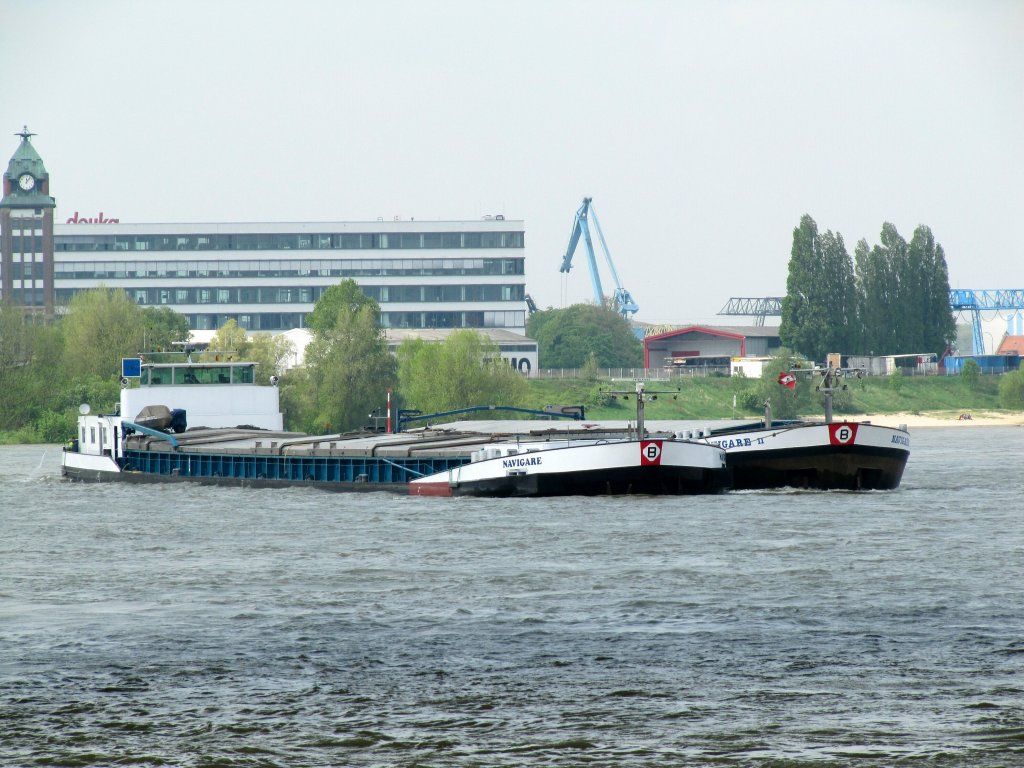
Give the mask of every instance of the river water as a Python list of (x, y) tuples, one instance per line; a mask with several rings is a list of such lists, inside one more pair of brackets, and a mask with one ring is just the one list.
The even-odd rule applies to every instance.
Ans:
[(199, 487), (70, 484), (60, 480), (58, 447), (0, 447), (0, 765), (341, 766), (1024, 766), (1024, 428), (918, 429), (901, 489), (863, 494), (778, 491), (689, 498), (484, 500)]

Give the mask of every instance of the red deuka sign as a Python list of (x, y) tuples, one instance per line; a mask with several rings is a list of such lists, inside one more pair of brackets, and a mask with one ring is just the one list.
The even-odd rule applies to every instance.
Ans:
[(100, 212), (98, 217), (80, 217), (78, 211), (75, 211), (74, 215), (66, 220), (66, 224), (96, 224), (119, 223), (119, 218), (106, 218), (103, 212)]
[(829, 425), (829, 437), (831, 445), (851, 445), (855, 443), (857, 429), (858, 425), (854, 423), (838, 423)]
[(640, 451), (641, 449), (641, 465), (660, 465), (662, 453), (662, 441), (656, 440), (654, 441), (647, 441), (641, 442)]

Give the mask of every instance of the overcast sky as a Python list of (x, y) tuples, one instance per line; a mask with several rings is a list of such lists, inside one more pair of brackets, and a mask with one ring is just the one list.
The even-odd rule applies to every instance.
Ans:
[[(134, 2), (0, 0), (0, 132), (0, 158), (12, 155), (26, 123), (49, 172), (59, 216), (107, 214), (126, 222), (339, 221), (405, 218), (459, 220), (500, 213), (526, 222), (527, 289), (543, 309), (592, 299), (591, 280), (582, 246), (568, 278), (558, 271), (581, 198), (591, 195), (621, 280), (641, 307), (636, 319), (652, 322), (748, 322), (715, 316), (730, 297), (783, 295), (793, 230), (804, 213), (845, 238), (849, 252), (862, 237), (875, 245), (882, 223), (890, 220), (908, 241), (917, 225), (928, 224), (945, 249), (953, 288), (1024, 288), (1024, 247), (1018, 230), (1024, 211), (1024, 0), (801, 2), (474, 1), (290, 0)], [(605, 292), (614, 286), (602, 263)]]

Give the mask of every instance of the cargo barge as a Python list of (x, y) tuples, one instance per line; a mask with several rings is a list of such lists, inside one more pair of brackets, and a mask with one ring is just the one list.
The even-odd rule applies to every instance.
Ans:
[[(476, 494), (493, 496), (619, 493), (691, 494), (722, 491), (729, 486), (724, 450), (670, 434), (649, 439), (644, 430), (558, 424), (554, 422), (514, 422), (517, 431), (466, 427), (427, 428), (395, 433), (365, 432), (314, 436), (284, 431), (277, 387), (254, 384), (254, 363), (140, 364), (137, 387), (123, 377), (120, 403), (115, 415), (93, 415), (87, 405), (81, 408), (76, 439), (63, 451), (62, 474), (72, 480), (96, 482), (113, 481), (142, 483), (179, 481), (258, 487), (311, 487), (340, 491), (390, 491), (428, 495), (458, 495), (474, 486)], [(500, 482), (448, 484), (449, 473), (474, 463), (498, 473)]]

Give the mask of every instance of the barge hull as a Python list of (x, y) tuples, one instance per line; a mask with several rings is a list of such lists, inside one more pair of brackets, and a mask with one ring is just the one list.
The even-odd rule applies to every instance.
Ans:
[(523, 474), (466, 482), (421, 484), (417, 483), (409, 484), (414, 495), (440, 495), (497, 497), (631, 495), (690, 495), (722, 492), (728, 488), (728, 471), (688, 468), (629, 467), (618, 469), (607, 469), (559, 474)]
[(899, 487), (908, 457), (908, 452), (865, 447), (852, 447), (844, 450), (810, 448), (756, 452), (728, 453), (727, 461), (733, 473), (732, 486), (734, 490), (744, 490), (788, 487), (827, 490), (892, 490)]
[(132, 483), (149, 485), (187, 482), (192, 485), (229, 487), (281, 489), (286, 488), (310, 488), (338, 492), (373, 492), (406, 493), (405, 483), (355, 482), (326, 482), (311, 480), (291, 480), (239, 477), (206, 477), (183, 475), (162, 475), (130, 470), (122, 471), (103, 471), (92, 469), (84, 469), (66, 466), (63, 470), (63, 476), (70, 481), (91, 483), (104, 482)]

